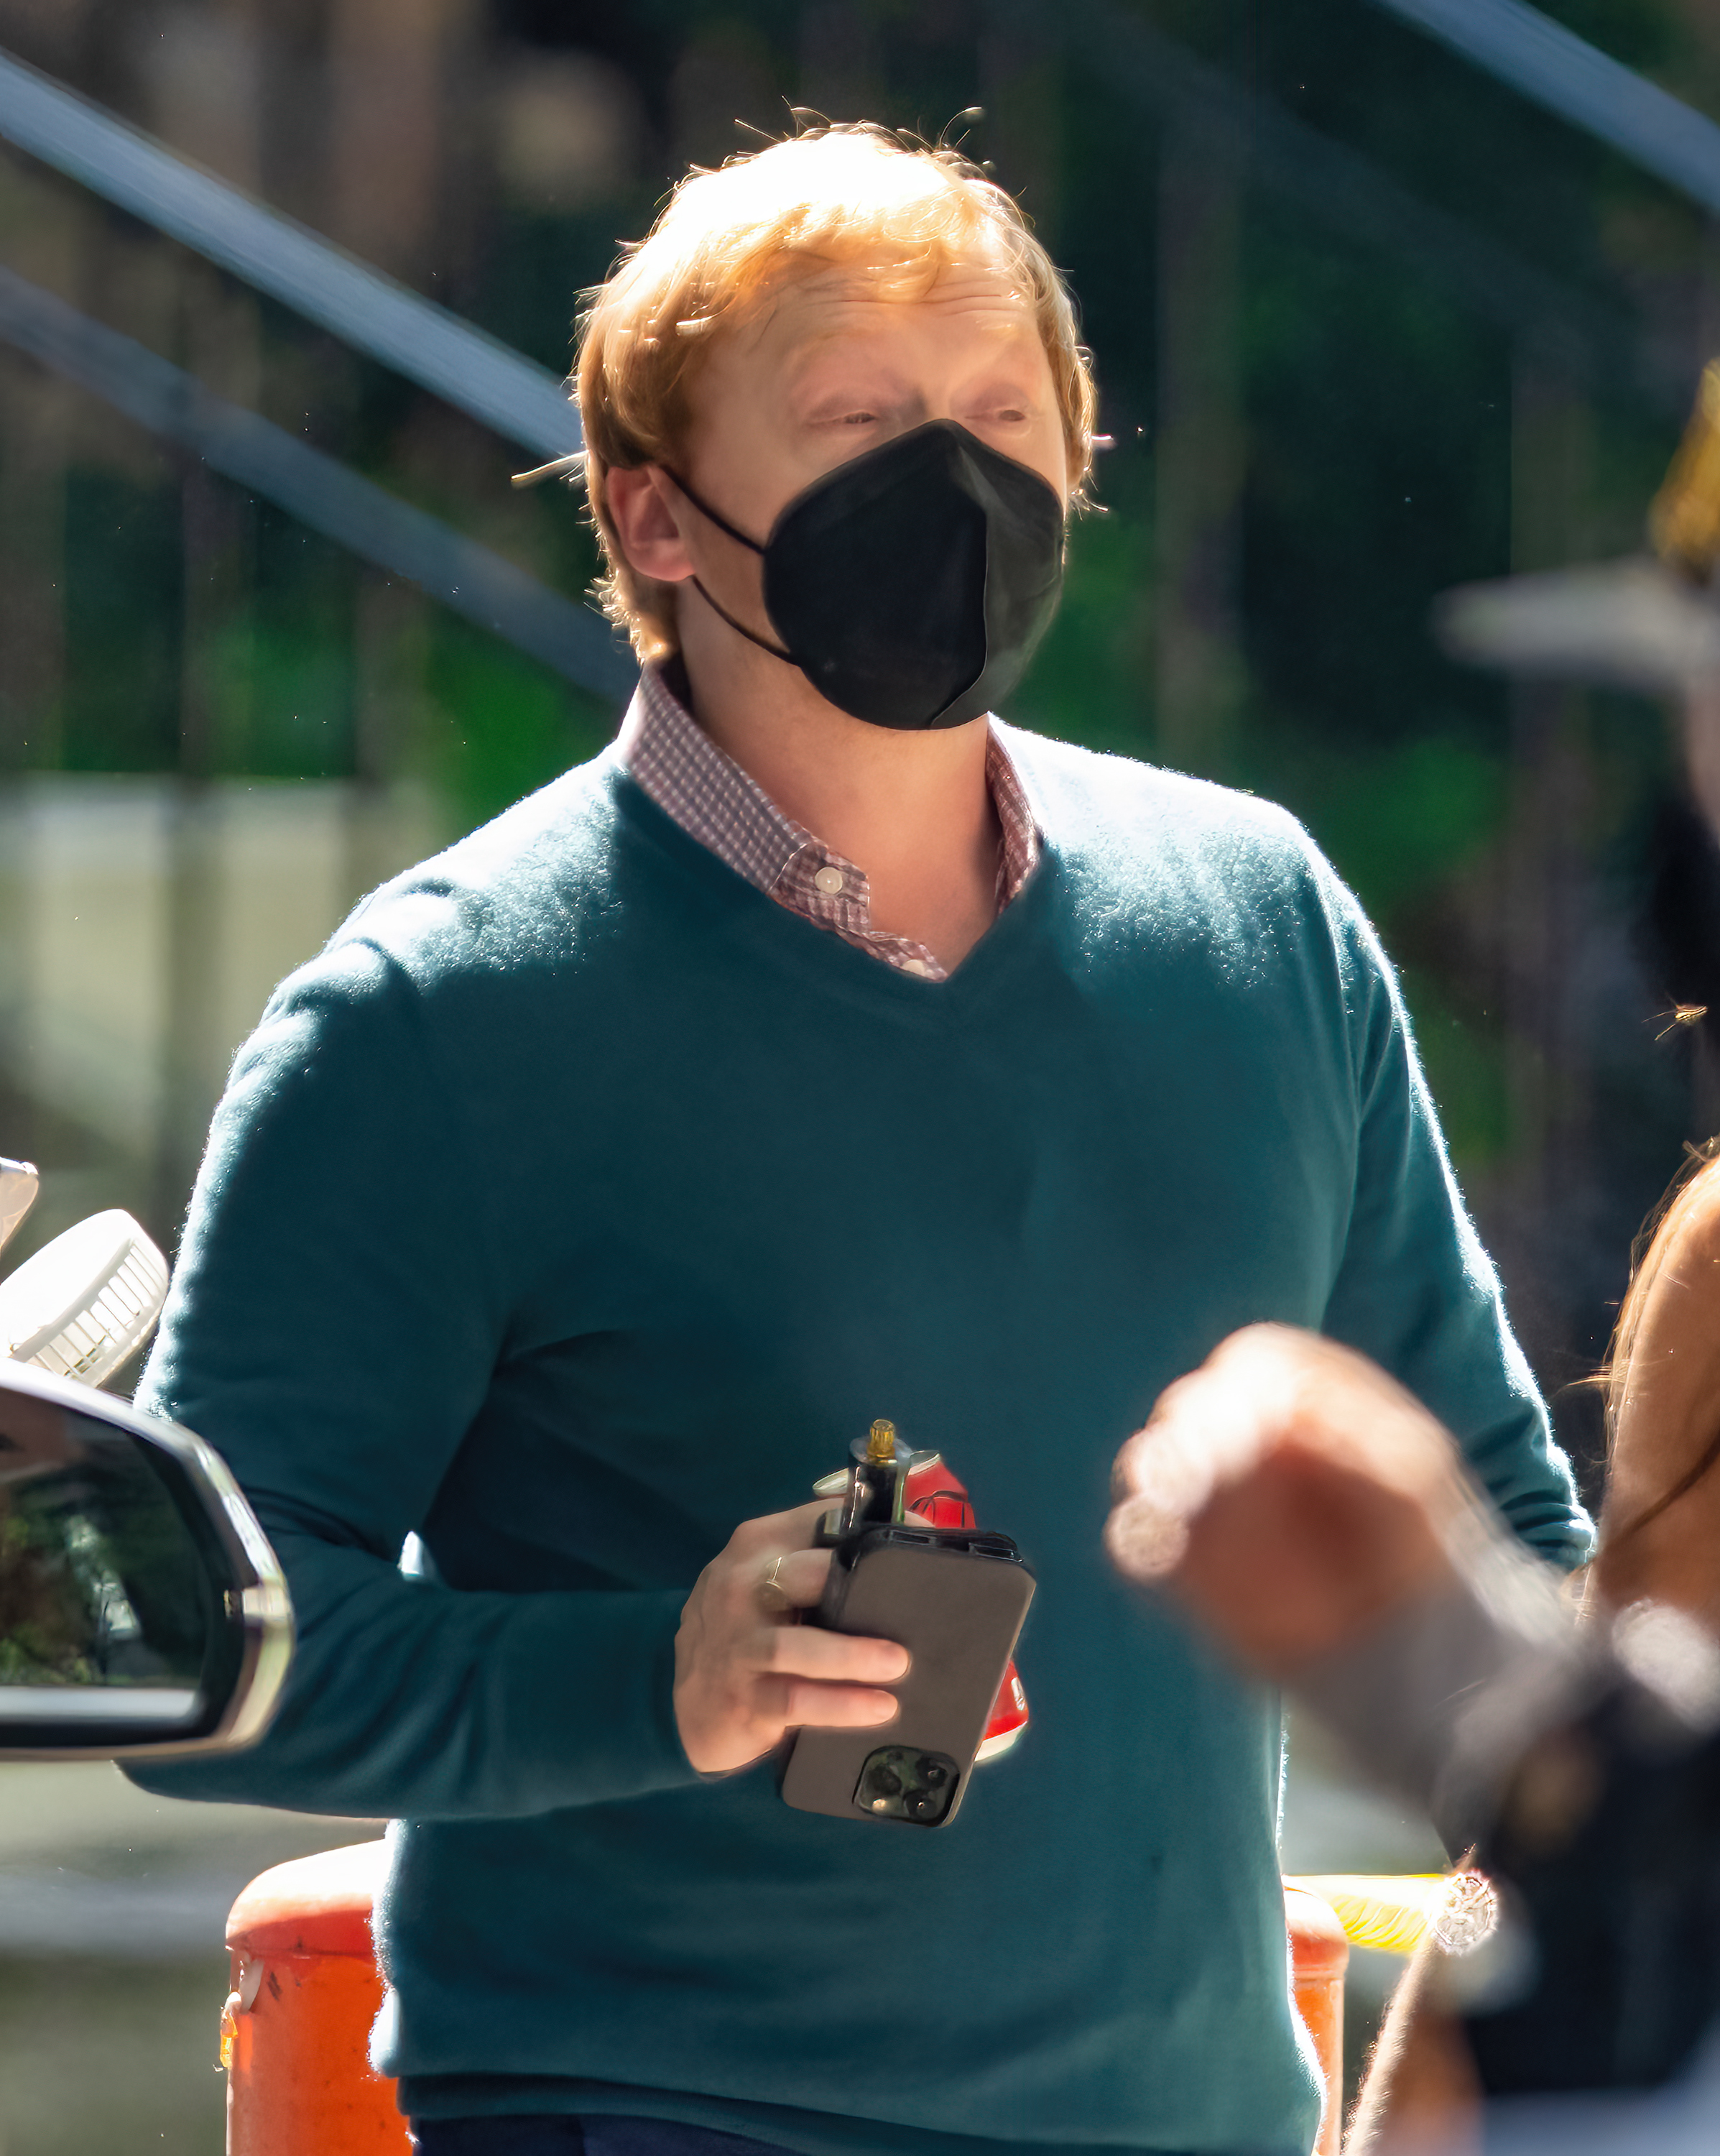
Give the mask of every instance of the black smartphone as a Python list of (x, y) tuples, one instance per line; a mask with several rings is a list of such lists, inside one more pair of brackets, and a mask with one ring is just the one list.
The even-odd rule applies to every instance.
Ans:
[(947, 1825), (959, 1810), (993, 1703), (1035, 1590), (1033, 1574), (1015, 1543), (1005, 1534), (898, 1523), (865, 1527), (836, 1547), (824, 1597), (811, 1620), (841, 1632), (890, 1639), (907, 1647), (913, 1659), (909, 1673), (893, 1687), (901, 1706), (892, 1722), (856, 1730), (803, 1728), (796, 1735), (783, 1771), (780, 1794), (794, 1808), (831, 1815), (928, 1827)]

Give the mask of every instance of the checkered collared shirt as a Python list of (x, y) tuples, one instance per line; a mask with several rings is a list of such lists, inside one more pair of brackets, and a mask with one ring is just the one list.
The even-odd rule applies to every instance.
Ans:
[[(872, 927), (867, 874), (783, 813), (758, 784), (711, 740), (666, 685), (658, 667), (647, 666), (622, 730), (617, 746), (626, 768), (649, 798), (698, 842), (776, 902), (893, 968), (939, 983), (949, 976), (926, 946)], [(1002, 837), (996, 883), (996, 909), (1001, 912), (1017, 895), (1039, 859), (1040, 837), (1017, 774), (995, 732), (988, 734), (986, 774)]]

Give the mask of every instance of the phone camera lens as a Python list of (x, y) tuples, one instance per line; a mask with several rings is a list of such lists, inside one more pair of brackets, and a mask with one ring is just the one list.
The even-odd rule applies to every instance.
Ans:
[(866, 1815), (931, 1827), (943, 1823), (950, 1813), (961, 1778), (961, 1768), (949, 1755), (904, 1746), (882, 1748), (865, 1759), (853, 1790), (852, 1803)]

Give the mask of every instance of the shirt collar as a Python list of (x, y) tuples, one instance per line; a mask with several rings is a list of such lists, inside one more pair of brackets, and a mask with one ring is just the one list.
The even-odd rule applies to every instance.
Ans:
[[(672, 688), (662, 665), (646, 665), (618, 738), (617, 750), (627, 770), (658, 807), (730, 868), (761, 891), (772, 892), (796, 858), (811, 849), (829, 865), (856, 874), (855, 868), (780, 808), (760, 785), (706, 734)], [(999, 911), (1017, 895), (1037, 862), (1041, 840), (1022, 783), (1001, 740), (988, 721), (986, 774), (1002, 836), (998, 884)]]

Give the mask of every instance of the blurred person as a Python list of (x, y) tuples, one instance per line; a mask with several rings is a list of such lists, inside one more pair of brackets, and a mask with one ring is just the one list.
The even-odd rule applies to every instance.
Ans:
[(1720, 1159), (1712, 1146), (1697, 1152), (1652, 1224), (1621, 1308), (1606, 1380), (1610, 1446), (1600, 1543), (1591, 1574), (1604, 1601), (1618, 1609), (1645, 1596), (1684, 1610), (1720, 1637)]
[(1636, 996), (1654, 1004), (1657, 1040), (1691, 1039), (1698, 1125), (1709, 1129), (1720, 1116), (1720, 359), (1704, 367), (1687, 427), (1646, 516), (1651, 552), (1480, 583), (1446, 593), (1435, 610), (1436, 632), (1456, 658), (1531, 677), (1600, 684), (1663, 700), (1668, 708), (1676, 778), (1656, 806), (1648, 837), (1647, 880), (1630, 962)]
[(1343, 1738), (1361, 1771), (1427, 1809), (1461, 1870), (1475, 1866), (1503, 1890), (1504, 1923), (1465, 1958), (1450, 1958), (1451, 1932), (1434, 1926), (1394, 1996), (1344, 2146), (1349, 2156), (1462, 2156), (1478, 2149), (1696, 2153), (1720, 2132), (1720, 1647), (1713, 1633), (1720, 1549), (1695, 1498), (1714, 1466), (1720, 1311), (1720, 1172), (1707, 1165), (1678, 1196), (1649, 1246), (1625, 1307), (1610, 1380), (1615, 1463), (1585, 1623), (1550, 1572), (1500, 1536), (1448, 1432), (1396, 1383), (1351, 1350), (1281, 1327), (1244, 1330), (1168, 1391), (1119, 1457), (1107, 1545), (1125, 1577), (1163, 1589), (1250, 1671), (1281, 1681)]
[[(954, 154), (838, 127), (692, 176), (590, 304), (576, 372), (607, 601), (643, 664), (617, 746), (376, 896), (273, 999), (218, 1111), (144, 1399), (218, 1444), (252, 1496), (289, 1573), (301, 1630), (290, 1696), (248, 1758), (139, 1775), (159, 1791), (397, 1819), (377, 1936), (391, 1988), (375, 2042), (425, 2153), (725, 2149), (1306, 2153), (1319, 2083), (1290, 2005), (1275, 1836), (1281, 1743), (1277, 1702), (1167, 1620), (1142, 1619), (1094, 1552), (1114, 1445), (1173, 1377), (1251, 1318), (1317, 1327), (1366, 1351), (1434, 1404), (1511, 1530), (1559, 1565), (1583, 1558), (1589, 1530), (1452, 1181), (1392, 973), (1355, 901), (1291, 818), (1248, 797), (1028, 734), (994, 719), (1052, 616), (1092, 449), (1095, 393), (1067, 290), (1009, 198)], [(1040, 1584), (1025, 1644), (1036, 1722), (943, 1834), (787, 1810), (767, 1767), (794, 1727), (884, 1725), (903, 1650), (798, 1625), (828, 1568), (801, 1496), (878, 1414), (958, 1466), (985, 1522), (1023, 1536)]]

